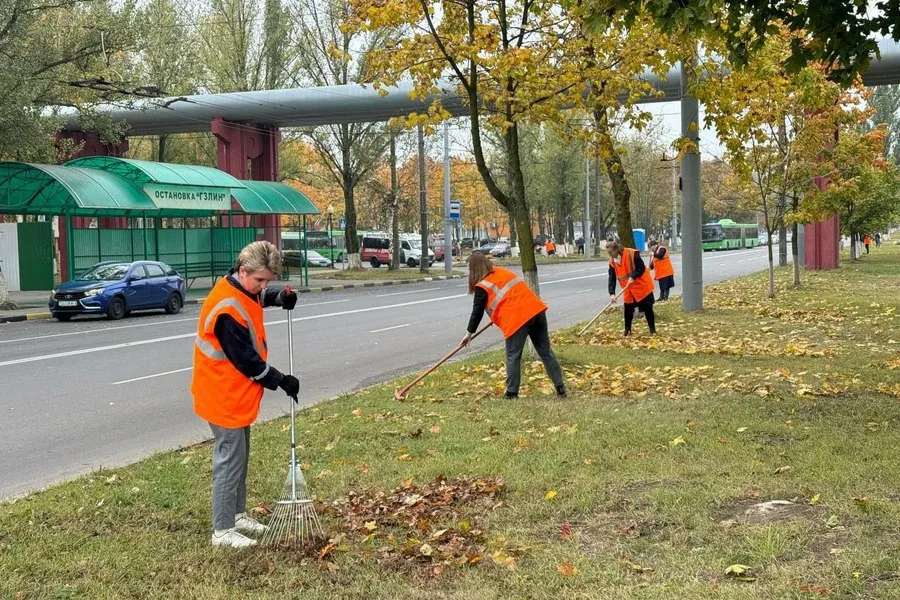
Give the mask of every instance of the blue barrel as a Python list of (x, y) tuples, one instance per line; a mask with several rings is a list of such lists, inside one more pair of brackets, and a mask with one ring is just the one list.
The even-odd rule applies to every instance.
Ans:
[(643, 229), (633, 229), (633, 235), (635, 247), (638, 251), (643, 252), (646, 250), (646, 231)]

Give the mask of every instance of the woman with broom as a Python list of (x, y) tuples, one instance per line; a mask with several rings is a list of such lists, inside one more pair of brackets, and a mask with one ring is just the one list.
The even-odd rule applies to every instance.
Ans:
[(241, 251), (235, 268), (217, 283), (204, 302), (200, 314), (195, 342), (192, 386), (195, 413), (210, 424), (214, 439), (212, 462), (212, 478), (213, 546), (244, 548), (256, 545), (256, 541), (242, 533), (261, 534), (267, 528), (246, 513), (246, 482), (250, 444), (250, 425), (257, 419), (264, 390), (280, 388), (297, 401), (300, 380), (291, 375), (284, 375), (266, 362), (268, 351), (264, 322), (263, 307), (275, 305), (291, 311), (296, 304), (297, 296), (293, 291), (267, 289), (268, 283), (277, 277), (282, 268), (282, 256), (274, 245), (263, 240), (249, 244)]
[(670, 255), (667, 249), (659, 244), (657, 240), (651, 240), (648, 245), (651, 255), (649, 263), (649, 268), (654, 271), (654, 279), (658, 282), (660, 290), (659, 300), (664, 301), (669, 299), (670, 290), (675, 286), (674, 271)]
[(606, 248), (609, 255), (609, 280), (608, 289), (611, 299), (611, 303), (615, 304), (617, 299), (615, 292), (617, 281), (623, 290), (625, 328), (624, 333), (625, 338), (631, 334), (635, 310), (639, 309), (646, 317), (650, 333), (655, 335), (655, 316), (653, 308), (654, 300), (654, 284), (645, 265), (636, 249), (624, 247), (616, 241), (607, 241)]
[(559, 397), (566, 397), (567, 393), (560, 366), (551, 348), (546, 313), (547, 307), (535, 293), (512, 271), (494, 266), (489, 258), (481, 253), (473, 253), (469, 259), (468, 292), (474, 295), (474, 303), (466, 334), (460, 345), (467, 346), (486, 312), (491, 320), (501, 331), (505, 339), (506, 355), (506, 399), (518, 398), (521, 374), (521, 358), (526, 340), (530, 338), (553, 384)]

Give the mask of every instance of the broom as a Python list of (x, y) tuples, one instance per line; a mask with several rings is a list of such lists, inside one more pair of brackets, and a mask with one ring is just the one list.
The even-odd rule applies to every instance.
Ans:
[[(268, 527), (261, 540), (262, 546), (292, 548), (326, 537), (318, 517), (299, 462), (296, 455), (295, 426), (295, 408), (298, 398), (292, 397), (290, 403), (290, 427), (291, 437), (290, 464), (281, 499), (276, 502)], [(289, 373), (293, 376), (292, 310), (288, 310), (288, 329)]]
[(627, 284), (619, 293), (619, 294), (615, 296), (615, 300), (611, 300), (606, 306), (597, 313), (579, 333), (578, 335), (582, 336), (599, 317), (609, 308), (624, 294), (625, 290), (629, 288), (631, 284)]

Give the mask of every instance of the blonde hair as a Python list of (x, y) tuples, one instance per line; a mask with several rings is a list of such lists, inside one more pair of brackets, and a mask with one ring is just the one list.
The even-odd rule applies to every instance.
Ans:
[(494, 266), (490, 259), (484, 254), (480, 252), (475, 252), (468, 259), (469, 266), (468, 281), (468, 293), (472, 294), (477, 284), (489, 274), (493, 272)]
[(623, 249), (623, 246), (618, 242), (614, 240), (607, 240), (606, 244), (606, 248), (609, 249), (614, 249), (619, 252), (621, 253)]
[(243, 266), (248, 273), (255, 273), (264, 270), (268, 270), (276, 275), (280, 275), (282, 271), (282, 256), (276, 246), (267, 241), (257, 241), (249, 244), (240, 252), (237, 261), (236, 270)]

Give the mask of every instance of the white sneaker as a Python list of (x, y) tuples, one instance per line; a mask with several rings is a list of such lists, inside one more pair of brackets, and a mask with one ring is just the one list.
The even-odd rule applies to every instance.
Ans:
[(255, 534), (262, 534), (269, 528), (249, 516), (246, 512), (235, 515), (235, 529), (246, 533)]
[(237, 532), (235, 528), (225, 530), (217, 531), (213, 533), (211, 540), (213, 546), (221, 546), (239, 549), (248, 548), (257, 545), (257, 541), (249, 538)]

